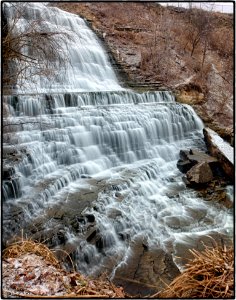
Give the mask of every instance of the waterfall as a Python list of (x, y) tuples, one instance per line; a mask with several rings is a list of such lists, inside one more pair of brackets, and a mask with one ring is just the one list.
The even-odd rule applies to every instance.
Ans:
[[(118, 83), (114, 72), (108, 61), (108, 58), (95, 35), (87, 26), (84, 20), (73, 14), (67, 13), (56, 8), (49, 8), (40, 3), (34, 3), (26, 6), (23, 13), (17, 20), (17, 25), (15, 31), (19, 34), (29, 29), (29, 21), (40, 22), (42, 34), (55, 32), (69, 35), (66, 41), (61, 40), (61, 49), (58, 49), (58, 57), (60, 52), (64, 53), (63, 57), (67, 58), (63, 69), (59, 63), (53, 79), (49, 78), (45, 78), (45, 74), (41, 74), (34, 76), (34, 80), (25, 82), (23, 86), (16, 86), (16, 93), (30, 93), (61, 92), (65, 92), (118, 90), (122, 89)], [(8, 3), (4, 3), (5, 12), (10, 20), (14, 19), (17, 9), (22, 3), (15, 5)], [(28, 74), (35, 74), (34, 67), (28, 69)], [(23, 50), (26, 55), (30, 55), (28, 47), (24, 47)]]
[[(8, 108), (8, 116), (4, 118), (3, 146), (4, 158), (4, 167), (8, 173), (3, 182), (3, 225), (4, 230), (3, 234), (6, 239), (20, 232), (21, 226), (33, 236), (44, 232), (46, 236), (52, 232), (51, 239), (55, 239), (57, 247), (70, 245), (74, 246), (73, 259), (78, 269), (88, 274), (96, 274), (105, 266), (112, 266), (112, 276), (132, 255), (132, 243), (141, 237), (145, 239), (148, 247), (158, 247), (173, 254), (178, 245), (186, 243), (192, 238), (207, 235), (213, 232), (226, 233), (232, 226), (232, 218), (230, 213), (197, 197), (194, 192), (186, 188), (182, 180), (182, 176), (176, 167), (180, 149), (196, 148), (205, 151), (202, 135), (203, 124), (190, 106), (176, 103), (173, 94), (167, 91), (148, 92), (139, 94), (122, 88), (119, 84), (106, 55), (95, 35), (78, 16), (37, 3), (28, 3), (27, 8), (27, 17), (35, 19), (41, 17), (45, 19), (45, 28), (66, 31), (72, 36), (66, 47), (62, 44), (62, 49), (69, 52), (70, 62), (67, 71), (60, 70), (58, 77), (49, 82), (43, 77), (37, 78), (37, 85), (28, 82), (23, 88), (19, 88), (16, 95), (4, 95), (4, 102)], [(24, 27), (25, 18), (19, 22), (19, 31)]]

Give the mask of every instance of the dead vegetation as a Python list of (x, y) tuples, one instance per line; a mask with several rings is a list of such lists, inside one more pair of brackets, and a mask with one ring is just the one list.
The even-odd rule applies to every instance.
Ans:
[(59, 263), (57, 259), (53, 253), (48, 247), (41, 243), (39, 243), (29, 240), (23, 240), (14, 243), (5, 249), (3, 251), (3, 259), (20, 257), (22, 255), (29, 253), (41, 256), (42, 257), (53, 266), (58, 267)]
[(234, 298), (234, 251), (233, 247), (226, 248), (226, 246), (218, 246), (214, 248), (205, 247), (207, 248), (202, 252), (195, 250), (190, 250), (194, 258), (186, 265), (186, 269), (163, 291), (157, 295), (153, 295), (162, 298)]
[[(175, 72), (175, 82), (183, 72), (192, 73), (202, 73), (202, 76), (207, 76), (207, 68), (203, 69), (205, 63), (207, 66), (214, 51), (215, 60), (223, 59), (228, 60), (232, 65), (233, 59), (233, 38), (232, 21), (229, 16), (225, 16), (219, 13), (209, 12), (196, 8), (177, 10), (173, 8), (167, 8), (154, 3), (68, 3), (57, 3), (56, 6), (65, 10), (82, 15), (92, 23), (93, 28), (106, 33), (106, 42), (112, 41), (114, 47), (120, 50), (123, 44), (129, 47), (133, 47), (136, 51), (144, 54), (136, 71), (136, 76), (145, 71), (153, 78), (158, 71), (159, 77), (166, 81), (170, 82), (174, 79), (172, 72)], [(178, 67), (180, 74), (176, 72)], [(120, 28), (125, 28), (121, 32)]]
[(43, 244), (28, 240), (21, 240), (21, 241), (14, 243), (3, 251), (2, 280), (3, 297), (9, 297), (32, 298), (119, 298), (124, 298), (128, 296), (121, 287), (117, 287), (104, 275), (95, 280), (84, 276), (76, 271), (70, 273), (63, 269), (53, 252)]

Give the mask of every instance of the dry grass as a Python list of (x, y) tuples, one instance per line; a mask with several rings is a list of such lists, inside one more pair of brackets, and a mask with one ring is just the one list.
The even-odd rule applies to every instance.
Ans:
[(219, 247), (213, 248), (206, 248), (202, 253), (195, 250), (190, 250), (194, 257), (186, 266), (186, 268), (183, 273), (179, 276), (163, 291), (157, 296), (161, 298), (233, 298), (234, 294), (234, 252), (233, 247), (226, 248), (225, 246)]
[(24, 254), (29, 253), (38, 255), (42, 257), (52, 265), (56, 267), (59, 267), (59, 262), (53, 253), (48, 247), (43, 244), (39, 243), (29, 240), (22, 240), (14, 243), (5, 249), (3, 251), (3, 259), (12, 258), (16, 258)]

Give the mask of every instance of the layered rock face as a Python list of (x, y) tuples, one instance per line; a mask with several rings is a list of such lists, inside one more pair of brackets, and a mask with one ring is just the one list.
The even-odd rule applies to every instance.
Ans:
[(209, 128), (205, 128), (203, 129), (204, 137), (205, 141), (209, 151), (210, 152), (212, 156), (216, 157), (220, 163), (225, 173), (232, 181), (233, 182), (235, 176), (234, 165), (234, 150), (232, 146), (231, 146), (226, 142), (215, 132)]

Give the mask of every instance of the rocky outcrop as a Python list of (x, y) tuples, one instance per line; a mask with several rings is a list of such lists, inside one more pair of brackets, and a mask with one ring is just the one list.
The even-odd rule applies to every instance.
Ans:
[(188, 83), (180, 85), (177, 86), (174, 91), (176, 98), (177, 101), (181, 103), (190, 104), (188, 105), (196, 104), (200, 104), (204, 103), (205, 99), (204, 98), (204, 93), (199, 85), (193, 84), (192, 82), (188, 82)]
[(230, 178), (226, 176), (221, 164), (221, 160), (218, 160), (217, 158), (196, 150), (180, 150), (180, 159), (177, 163), (177, 167), (181, 172), (186, 174), (183, 178), (183, 180), (188, 187), (194, 188), (198, 195), (206, 201), (212, 201), (217, 202), (227, 208), (231, 208), (233, 206), (233, 202), (230, 197), (227, 191), (227, 186), (231, 184)]
[(208, 128), (203, 129), (203, 130), (205, 142), (211, 155), (217, 158), (221, 166), (225, 173), (229, 178), (232, 182), (234, 179), (235, 174), (234, 167), (234, 154), (233, 147), (232, 147), (226, 142), (214, 131), (209, 128)]

